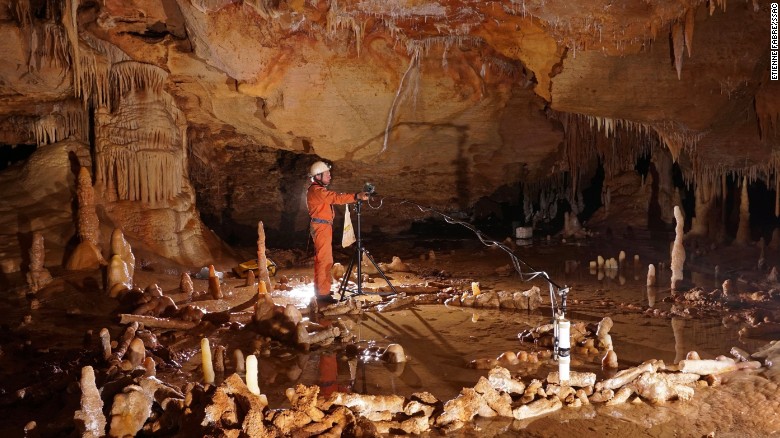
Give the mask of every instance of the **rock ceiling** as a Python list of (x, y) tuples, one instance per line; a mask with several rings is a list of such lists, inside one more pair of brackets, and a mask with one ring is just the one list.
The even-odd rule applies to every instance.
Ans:
[[(241, 233), (262, 216), (275, 231), (306, 223), (300, 208), (301, 178), (314, 155), (336, 162), (336, 188), (350, 190), (371, 179), (382, 191), (437, 206), (462, 209), (506, 186), (550, 184), (567, 171), (575, 176), (588, 159), (600, 155), (610, 177), (650, 147), (666, 147), (674, 159), (681, 159), (690, 180), (709, 181), (727, 171), (768, 181), (774, 177), (779, 92), (777, 82), (769, 81), (769, 3), (757, 1), (642, 0), (612, 1), (513, 0), (505, 1), (327, 0), (100, 0), (5, 0), (0, 11), (0, 56), (0, 143), (45, 145), (73, 137), (92, 144), (96, 183), (107, 190), (106, 200), (145, 201), (190, 193), (193, 185), (201, 215), (216, 222), (229, 221)], [(155, 182), (146, 187), (132, 178), (111, 178), (124, 168)], [(382, 219), (391, 222), (407, 221), (413, 213), (390, 209)], [(188, 179), (162, 178), (183, 166)], [(170, 163), (157, 170), (144, 159)]]

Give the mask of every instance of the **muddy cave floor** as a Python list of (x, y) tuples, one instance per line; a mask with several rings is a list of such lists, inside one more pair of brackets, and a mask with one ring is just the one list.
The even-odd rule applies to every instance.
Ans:
[[(473, 238), (428, 240), (401, 239), (365, 242), (377, 262), (388, 262), (398, 255), (414, 272), (388, 272), (394, 284), (419, 284), (427, 280), (449, 283), (459, 290), (469, 290), (472, 281), (478, 281), (482, 290), (524, 291), (535, 285), (541, 287), (544, 304), (535, 311), (513, 311), (427, 305), (418, 305), (388, 312), (341, 316), (355, 321), (359, 347), (370, 351), (394, 343), (402, 345), (409, 360), (406, 364), (388, 364), (366, 356), (350, 369), (341, 344), (305, 352), (289, 347), (260, 352), (259, 383), (272, 408), (288, 407), (283, 390), (298, 383), (320, 385), (323, 392), (336, 390), (372, 394), (408, 395), (425, 390), (445, 401), (455, 397), (463, 387), (472, 387), (487, 371), (468, 366), (473, 359), (494, 358), (506, 351), (538, 351), (546, 348), (518, 341), (518, 333), (550, 321), (549, 292), (545, 281), (521, 282), (511, 267), (511, 259), (501, 250), (486, 248)], [(516, 248), (515, 255), (535, 268), (546, 271), (557, 284), (570, 286), (568, 319), (593, 323), (608, 315), (616, 322), (611, 332), (621, 369), (655, 358), (673, 364), (695, 350), (705, 359), (727, 354), (735, 346), (752, 353), (780, 334), (751, 338), (739, 335), (740, 323), (728, 323), (726, 313), (693, 311), (693, 318), (675, 317), (674, 329), (670, 315), (668, 245), (674, 236), (617, 238), (613, 237), (564, 242), (559, 239), (536, 239), (532, 245)], [(23, 436), (23, 426), (34, 419), (43, 435), (62, 435), (72, 431), (73, 413), (78, 407), (78, 379), (56, 381), (39, 399), (28, 397), (29, 402), (14, 402), (16, 392), (72, 367), (80, 367), (96, 349), (96, 334), (104, 326), (117, 338), (122, 328), (117, 322), (118, 302), (102, 293), (103, 272), (73, 273), (47, 266), (56, 280), (36, 295), (26, 294), (23, 273), (3, 274), (0, 329), (0, 405), (5, 413), (0, 420), (1, 436)], [(669, 402), (664, 405), (634, 404), (565, 409), (544, 417), (521, 421), (503, 418), (481, 419), (457, 433), (462, 436), (571, 436), (572, 432), (589, 436), (701, 436), (714, 432), (719, 436), (757, 436), (780, 435), (780, 373), (763, 371), (739, 372), (725, 379), (722, 386), (698, 389), (690, 402)], [(687, 288), (700, 287), (707, 291), (719, 288), (725, 278), (731, 278), (742, 292), (766, 289), (766, 273), (756, 269), (760, 248), (725, 246), (697, 253), (689, 247), (685, 275)], [(163, 344), (178, 352), (180, 367), (158, 367), (157, 377), (176, 386), (201, 380), (199, 342), (204, 335), (230, 352), (239, 347), (246, 355), (257, 350), (257, 335), (254, 331), (203, 324), (185, 334), (155, 330)], [(275, 302), (306, 308), (312, 294), (310, 259), (298, 259), (293, 266), (279, 268), (273, 282), (287, 276), (292, 290), (272, 292)], [(181, 306), (187, 301), (179, 291), (180, 272), (197, 272), (201, 267), (183, 267), (150, 262), (136, 268), (135, 283), (142, 288), (155, 283)], [(227, 271), (223, 288), (225, 299), (193, 302), (209, 311), (239, 309), (252, 299), (255, 290), (229, 274), (235, 260), (216, 265), (217, 269)], [(613, 275), (592, 273), (587, 264), (599, 255), (616, 258), (622, 249), (627, 255), (625, 266)], [(659, 269), (654, 307), (661, 315), (648, 315), (647, 265), (661, 262), (667, 267)], [(544, 377), (555, 368), (547, 363), (509, 367), (525, 380)], [(572, 370), (594, 372), (604, 378), (599, 357), (573, 354)], [(323, 382), (321, 365), (337, 359), (336, 384)], [(780, 265), (780, 253), (766, 250), (767, 267)], [(336, 250), (335, 261), (347, 264), (352, 251)], [(366, 288), (386, 285), (381, 277), (374, 275)], [(207, 281), (193, 278), (195, 290), (207, 290)], [(777, 299), (762, 310), (778, 315)], [(226, 374), (233, 373), (232, 354), (227, 355)], [(635, 267), (633, 256), (638, 253), (640, 261)], [(715, 278), (715, 265), (722, 274)]]

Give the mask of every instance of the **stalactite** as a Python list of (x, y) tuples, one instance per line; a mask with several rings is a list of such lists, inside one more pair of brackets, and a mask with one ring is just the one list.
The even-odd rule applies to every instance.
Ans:
[(133, 61), (125, 61), (116, 63), (111, 66), (110, 83), (113, 84), (112, 90), (116, 94), (111, 98), (115, 105), (119, 98), (132, 91), (137, 90), (144, 90), (158, 94), (162, 92), (164, 84), (168, 77), (168, 73), (160, 67), (150, 64)]
[(79, 4), (79, 0), (65, 0), (62, 13), (62, 23), (67, 35), (71, 53), (71, 61), (70, 66), (73, 70), (73, 79), (74, 89), (78, 90), (82, 89), (81, 81), (83, 80), (81, 73), (80, 50), (78, 28), (77, 12)]
[(361, 45), (364, 38), (365, 30), (365, 22), (358, 22), (353, 16), (339, 8), (337, 0), (332, 0), (327, 16), (327, 25), (326, 23), (327, 35), (334, 38), (340, 29), (348, 29), (352, 31), (355, 39), (357, 54), (360, 55)]
[(677, 72), (678, 80), (681, 78), (681, 74), (684, 46), (684, 38), (683, 25), (678, 22), (672, 23), (672, 29), (671, 34), (673, 54), (675, 63), (675, 67)]
[[(692, 54), (693, 35), (695, 20), (695, 14), (696, 8), (692, 7), (687, 10), (685, 16), (684, 30), (685, 38), (685, 45), (687, 49), (688, 54), (689, 58)], [(679, 71), (678, 73), (678, 79), (679, 77)]]
[[(579, 169), (586, 166), (593, 158), (598, 157), (603, 165), (608, 180), (622, 171), (633, 168), (637, 158), (647, 154), (649, 144), (653, 141), (651, 126), (626, 120), (567, 113), (557, 115), (564, 128), (564, 159), (571, 176), (569, 198), (574, 199), (579, 186), (580, 176)], [(632, 147), (624, 147), (628, 144)]]
[(32, 20), (31, 10), (30, 5), (30, 0), (13, 0), (9, 6), (9, 11), (16, 22), (22, 27), (27, 27), (31, 26)]
[(251, 7), (266, 20), (274, 20), (278, 19), (282, 15), (279, 11), (275, 9), (275, 4), (278, 4), (278, 2), (274, 2), (267, 0), (244, 0), (243, 3)]
[(54, 143), (65, 139), (71, 136), (86, 142), (89, 134), (88, 129), (88, 118), (86, 113), (83, 108), (72, 100), (68, 100), (54, 105), (51, 113), (39, 118), (31, 125), (32, 133), (36, 140), (38, 146)]
[(90, 102), (96, 107), (108, 107), (110, 103), (110, 77), (112, 65), (129, 60), (129, 56), (116, 46), (106, 41), (95, 38), (88, 33), (81, 34), (81, 39), (86, 45), (80, 56), (81, 72), (80, 87), (75, 90), (77, 94), (84, 101), (85, 105)]
[(177, 108), (172, 98), (162, 90), (168, 75), (165, 71), (152, 65), (130, 61), (125, 61), (113, 65), (109, 79), (114, 91), (111, 97), (113, 112), (101, 106), (96, 111), (96, 147), (97, 179), (105, 183), (109, 200), (115, 199), (139, 201), (155, 204), (171, 199), (180, 193), (184, 183), (186, 121), (182, 112)]
[(29, 28), (30, 35), (28, 68), (32, 70), (40, 70), (44, 63), (61, 68), (69, 68), (70, 58), (68, 40), (61, 26), (51, 21), (48, 21)]

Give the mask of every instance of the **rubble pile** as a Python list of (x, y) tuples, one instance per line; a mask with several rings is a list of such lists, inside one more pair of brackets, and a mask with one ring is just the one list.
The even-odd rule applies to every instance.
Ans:
[[(373, 436), (384, 433), (420, 434), (435, 429), (450, 433), (468, 424), (476, 417), (509, 417), (522, 420), (548, 414), (564, 408), (577, 408), (588, 404), (660, 403), (691, 400), (696, 388), (717, 385), (723, 373), (761, 368), (761, 362), (722, 357), (715, 360), (687, 359), (676, 365), (667, 365), (658, 360), (649, 360), (638, 366), (620, 371), (610, 378), (598, 381), (595, 373), (572, 371), (568, 382), (561, 382), (557, 372), (552, 372), (543, 380), (535, 379), (525, 382), (503, 367), (494, 367), (471, 388), (463, 388), (458, 396), (444, 403), (428, 392), (415, 393), (407, 398), (396, 395), (370, 395), (336, 392), (325, 398), (319, 396), (320, 387), (300, 385), (285, 391), (291, 408), (283, 409), (269, 407), (265, 396), (254, 394), (236, 372), (217, 385), (189, 384), (181, 391), (136, 368), (119, 373), (101, 372), (96, 377), (92, 367), (83, 367), (81, 407), (73, 417), (83, 435), (98, 436), (107, 433), (111, 436), (131, 436), (142, 432), (146, 434), (189, 433), (217, 436)], [(102, 408), (100, 393), (109, 407)], [(108, 418), (103, 417), (103, 412), (110, 412)], [(101, 384), (98, 392), (95, 382)]]

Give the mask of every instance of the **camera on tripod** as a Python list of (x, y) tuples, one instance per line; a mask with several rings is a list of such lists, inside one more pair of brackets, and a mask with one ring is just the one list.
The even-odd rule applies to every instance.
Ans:
[(368, 182), (364, 183), (363, 192), (365, 192), (369, 194), (369, 195), (373, 195), (375, 192), (375, 187), (372, 183)]

